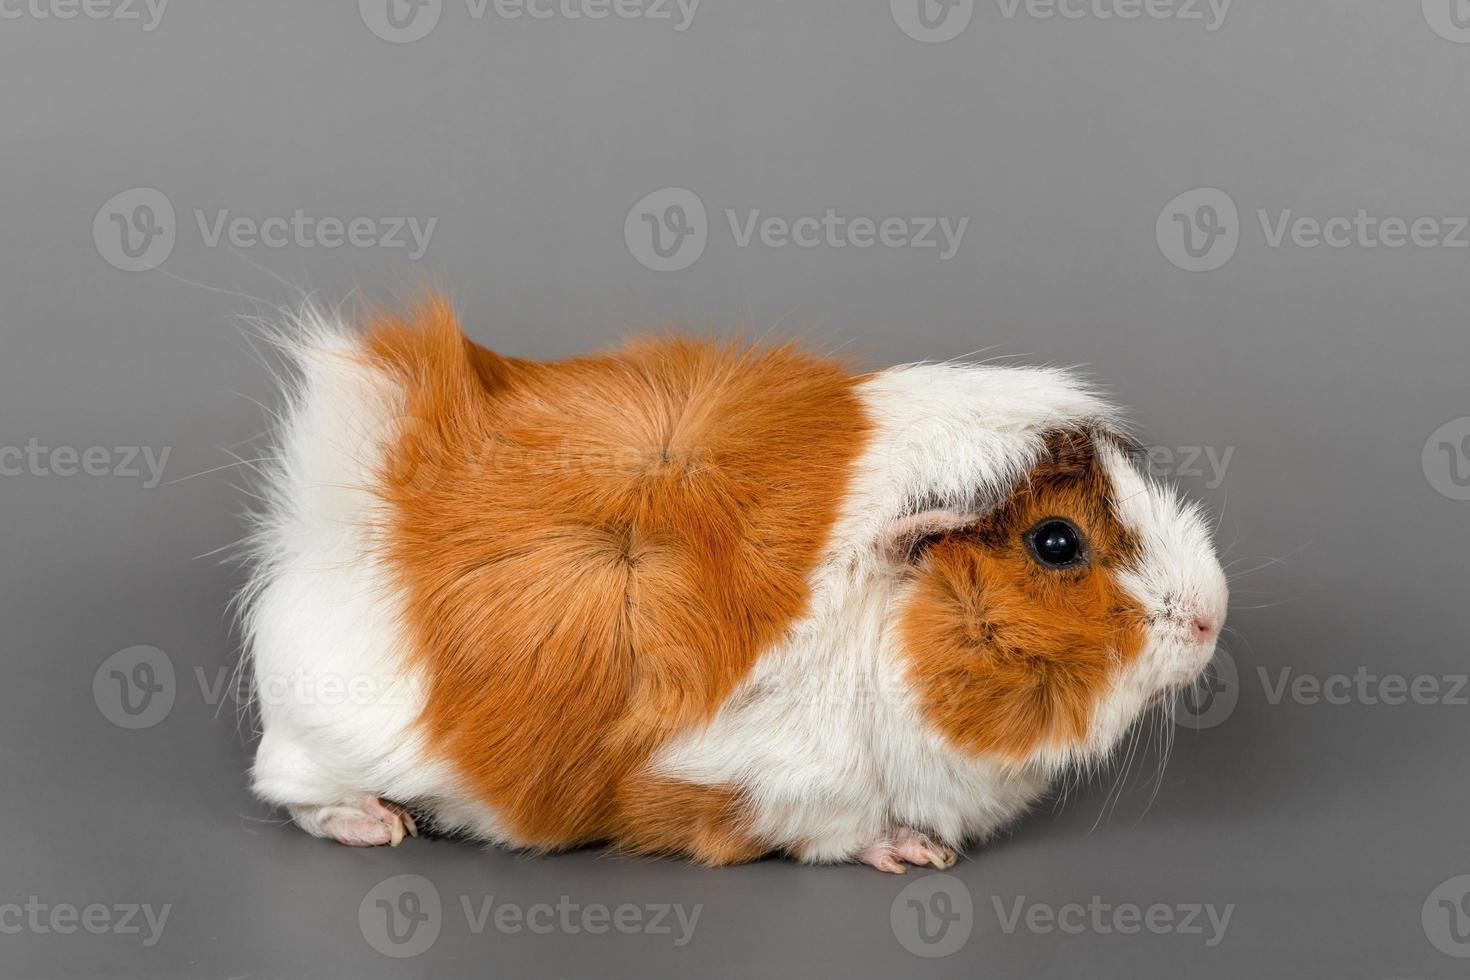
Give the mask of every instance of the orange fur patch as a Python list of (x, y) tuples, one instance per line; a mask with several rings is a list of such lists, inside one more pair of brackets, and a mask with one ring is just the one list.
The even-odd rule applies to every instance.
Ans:
[[(1085, 737), (1099, 695), (1106, 690), (1116, 670), (1141, 652), (1144, 640), (1143, 608), (1116, 583), (1113, 571), (1136, 554), (1137, 543), (1120, 524), (1109, 503), (1111, 483), (1095, 455), (1090, 434), (1059, 434), (1048, 440), (1049, 452), (1005, 506), (970, 528), (938, 538), (920, 559), (900, 622), (900, 635), (926, 716), (957, 745), (975, 753), (992, 753), (1019, 761), (1044, 743), (1061, 744)], [(1023, 536), (1044, 519), (1066, 517), (1083, 533), (1089, 558), (1084, 566), (1059, 570), (1042, 567), (1031, 556)]]
[(431, 743), (524, 841), (547, 848), (607, 839), (637, 849), (668, 850), (676, 840), (706, 861), (744, 853), (745, 843), (712, 827), (739, 806), (729, 794), (635, 779), (651, 752), (679, 730), (708, 719), (762, 653), (805, 610), (808, 574), (820, 556), (867, 429), (852, 373), (798, 349), (675, 338), (634, 343), (614, 353), (553, 363), (512, 360), (478, 347), (463, 336), (446, 301), (431, 298), (406, 316), (378, 315), (368, 325), (369, 356), (399, 379), (407, 395), (400, 434), (379, 479), (391, 514), (384, 554), (404, 590), (414, 656), (430, 681), (423, 724)]
[(668, 779), (646, 777), (629, 780), (619, 790), (617, 803), (622, 830), (614, 841), (620, 848), (638, 853), (689, 856), (703, 864), (717, 866), (749, 862), (762, 857), (771, 848), (748, 831), (749, 812), (739, 791), (724, 787), (709, 787)]

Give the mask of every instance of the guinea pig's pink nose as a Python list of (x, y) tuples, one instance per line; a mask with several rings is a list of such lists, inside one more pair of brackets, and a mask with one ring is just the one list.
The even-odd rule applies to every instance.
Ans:
[(1217, 618), (1204, 614), (1196, 614), (1191, 621), (1196, 640), (1201, 642), (1212, 640), (1218, 635), (1220, 628), (1220, 623)]

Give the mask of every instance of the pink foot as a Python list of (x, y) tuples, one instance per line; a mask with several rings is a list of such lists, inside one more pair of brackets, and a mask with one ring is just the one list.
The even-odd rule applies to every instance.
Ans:
[(857, 854), (856, 860), (883, 872), (893, 874), (906, 874), (907, 868), (896, 857), (893, 851), (887, 844), (877, 844), (864, 849)]
[(893, 846), (895, 854), (904, 861), (914, 865), (929, 866), (942, 870), (952, 867), (957, 862), (957, 855), (952, 849), (936, 843), (925, 835), (916, 831), (905, 829), (900, 831)]
[(406, 810), (396, 804), (387, 803), (369, 794), (347, 803), (318, 806), (290, 807), (293, 819), (309, 833), (351, 846), (374, 846), (386, 844), (396, 847), (406, 836), (418, 837), (418, 828)]
[(856, 860), (869, 865), (884, 873), (903, 874), (907, 872), (907, 865), (928, 866), (943, 870), (953, 866), (957, 860), (957, 854), (949, 848), (934, 842), (925, 835), (911, 829), (903, 828), (898, 831), (892, 839), (869, 846), (856, 854)]

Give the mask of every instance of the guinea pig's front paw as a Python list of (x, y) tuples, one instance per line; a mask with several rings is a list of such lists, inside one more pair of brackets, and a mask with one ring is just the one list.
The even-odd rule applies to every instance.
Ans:
[(901, 828), (890, 838), (863, 849), (856, 856), (856, 860), (886, 873), (901, 874), (908, 872), (906, 865), (929, 866), (942, 870), (952, 867), (957, 862), (957, 853), (951, 849), (935, 842), (921, 832), (908, 828)]
[(351, 846), (399, 845), (406, 835), (418, 837), (418, 829), (411, 815), (403, 808), (369, 794), (347, 803), (316, 806), (291, 806), (290, 811), (294, 821), (309, 833)]

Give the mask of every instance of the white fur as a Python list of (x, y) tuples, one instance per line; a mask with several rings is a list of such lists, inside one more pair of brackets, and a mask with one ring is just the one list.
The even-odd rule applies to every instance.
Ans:
[[(751, 801), (758, 835), (811, 861), (841, 861), (911, 825), (952, 843), (985, 837), (1008, 822), (1044, 791), (1056, 770), (1111, 750), (1157, 690), (1190, 676), (1203, 654), (1186, 640), (1190, 611), (1224, 612), (1224, 583), (1199, 514), (1143, 480), (1121, 455), (1107, 448), (1106, 464), (1119, 491), (1121, 517), (1144, 541), (1145, 559), (1124, 581), (1154, 617), (1150, 648), (1118, 679), (1081, 751), (1048, 748), (1026, 765), (1005, 765), (959, 752), (922, 720), (892, 631), (905, 585), (884, 540), (918, 510), (978, 513), (1005, 499), (1041, 456), (1048, 431), (1090, 423), (1116, 424), (1112, 408), (1062, 370), (916, 364), (879, 373), (862, 383), (861, 396), (876, 425), (822, 563), (813, 573), (811, 607), (777, 647), (764, 655), (708, 727), (676, 736), (649, 764), (654, 771), (694, 782), (739, 787)], [(392, 381), (357, 358), (355, 336), (331, 318), (310, 312), (290, 326), (286, 347), (298, 372), (255, 536), (256, 574), (245, 597), (247, 638), (263, 733), (254, 771), (254, 790), (266, 801), (286, 806), (303, 829), (321, 835), (323, 819), (369, 794), (412, 803), (443, 827), (515, 845), (493, 810), (464, 791), (447, 764), (430, 757), (417, 730), (424, 679), (408, 668), (399, 595), (375, 551), (384, 514), (370, 487), (395, 430), (402, 394)], [(274, 697), (269, 689), (304, 680), (312, 694)], [(355, 683), (366, 696), (325, 696), (328, 678), (350, 692)]]
[(862, 396), (877, 426), (825, 559), (814, 575), (812, 606), (779, 648), (763, 657), (709, 726), (667, 744), (652, 765), (661, 773), (700, 783), (736, 786), (752, 801), (757, 834), (812, 861), (846, 860), (907, 826), (927, 830), (951, 844), (986, 837), (1010, 821), (1048, 787), (1051, 776), (1067, 765), (1095, 760), (1111, 750), (1162, 686), (1184, 680), (1201, 664), (1201, 652), (1187, 641), (1192, 609), (1224, 614), (1224, 581), (1199, 514), (1180, 507), (1172, 494), (1146, 483), (1116, 449), (1100, 446), (1121, 500), (1120, 517), (1144, 542), (1144, 559), (1123, 583), (1148, 609), (1154, 624), (1146, 653), (1118, 677), (1082, 747), (1047, 746), (1027, 765), (1006, 764), (959, 751), (923, 720), (904, 674), (892, 622), (904, 589), (884, 542), (885, 530), (904, 524), (917, 509), (939, 507), (964, 515), (1005, 499), (1043, 453), (1047, 432), (1090, 423), (1117, 424), (1114, 411), (1065, 371), (926, 364), (879, 373), (863, 386)]
[(381, 505), (371, 489), (386, 447), (396, 434), (401, 392), (390, 379), (361, 360), (356, 335), (334, 319), (310, 309), (277, 337), (296, 373), (263, 490), (266, 503), (253, 534), (254, 576), (244, 596), (247, 649), (262, 736), (253, 769), (253, 789), (263, 800), (287, 807), (303, 830), (321, 836), (322, 820), (369, 793), (387, 799), (432, 801), (440, 822), (496, 840), (500, 835), (494, 814), (465, 795), (447, 766), (427, 755), (416, 725), (422, 710), (423, 678), (407, 666), (400, 614), (403, 602), (374, 551), (382, 521)]

